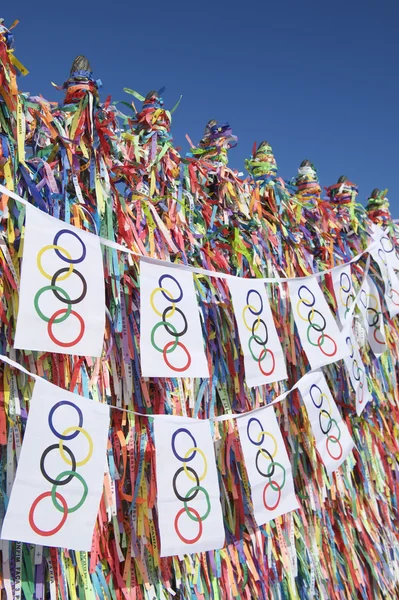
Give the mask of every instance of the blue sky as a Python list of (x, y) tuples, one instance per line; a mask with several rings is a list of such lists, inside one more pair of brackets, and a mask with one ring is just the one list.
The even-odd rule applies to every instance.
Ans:
[(14, 30), (16, 55), (31, 73), (19, 83), (22, 90), (61, 101), (62, 93), (51, 87), (51, 81), (61, 84), (67, 78), (72, 60), (78, 54), (86, 54), (90, 60), (96, 77), (103, 81), (102, 97), (131, 101), (122, 88), (131, 87), (144, 95), (150, 90), (166, 86), (164, 97), (166, 107), (171, 108), (182, 93), (183, 99), (173, 118), (174, 142), (187, 152), (186, 132), (194, 142), (198, 141), (208, 120), (229, 121), (240, 144), (230, 152), (230, 165), (244, 171), (244, 159), (250, 155), (254, 141), (268, 140), (272, 144), (281, 177), (293, 177), (302, 159), (310, 158), (318, 169), (322, 186), (332, 185), (342, 173), (359, 185), (359, 199), (364, 202), (374, 187), (388, 188), (393, 217), (399, 217), (398, 146), (399, 81), (398, 77), (399, 41), (397, 30), (399, 7), (397, 0), (353, 0), (328, 2), (303, 0), (238, 2), (234, 0), (203, 0), (194, 3), (181, 0), (138, 2), (124, 0), (68, 2), (19, 0), (6, 3), (0, 12), (7, 26), (16, 18), (21, 21)]

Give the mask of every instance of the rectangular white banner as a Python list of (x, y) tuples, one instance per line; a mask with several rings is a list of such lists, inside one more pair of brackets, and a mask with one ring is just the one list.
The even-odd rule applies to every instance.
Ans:
[(264, 408), (237, 420), (241, 445), (251, 488), (251, 494), (255, 519), (259, 527), (274, 519), (299, 507), (295, 494), (291, 466), (273, 406)]
[(1, 534), (2, 539), (18, 541), (35, 544), (84, 551), (91, 549), (93, 531), (103, 488), (109, 423), (109, 407), (66, 391), (39, 378), (35, 384), (16, 475)]
[(359, 416), (361, 414), (368, 402), (372, 400), (372, 397), (369, 391), (365, 367), (362, 360), (359, 349), (358, 344), (350, 323), (344, 331), (346, 343), (349, 350), (349, 356), (345, 357), (344, 361), (350, 377), (350, 380), (356, 395), (356, 411)]
[(348, 429), (341, 416), (331, 393), (326, 380), (323, 374), (319, 369), (306, 375), (300, 382), (299, 389), (304, 402), (315, 439), (317, 450), (329, 474), (338, 469), (348, 456), (349, 452), (353, 449), (354, 445)]
[(244, 358), (246, 384), (251, 387), (283, 380), (287, 378), (287, 372), (283, 350), (277, 333), (264, 283), (258, 280), (238, 278), (231, 278), (228, 282), (233, 304), (235, 316), (237, 323), (241, 346)]
[(192, 273), (182, 270), (166, 266), (160, 266), (140, 261), (140, 344), (142, 377), (209, 377), (209, 371), (204, 348), (204, 342), (201, 327), (199, 311)]
[(348, 349), (345, 343), (345, 339), (340, 331), (327, 303), (316, 277), (309, 277), (304, 280), (292, 280), (288, 282), (291, 305), (301, 342), (312, 369), (316, 369), (320, 367), (337, 361), (348, 355)]
[(374, 226), (373, 233), (373, 239), (379, 244), (370, 253), (380, 269), (382, 277), (384, 281), (385, 291), (384, 296), (388, 310), (391, 318), (399, 314), (399, 279), (393, 267), (393, 246), (389, 246), (390, 239), (383, 235), (385, 234), (381, 228)]
[(173, 416), (158, 416), (154, 421), (154, 433), (156, 458), (157, 502), (161, 549), (160, 557), (203, 552), (223, 548), (225, 536), (214, 447), (209, 421)]
[(362, 315), (367, 335), (368, 341), (373, 352), (378, 358), (387, 348), (384, 322), (379, 293), (377, 288), (374, 282), (369, 275), (367, 275), (360, 293), (358, 305)]
[(351, 264), (348, 264), (336, 269), (332, 272), (332, 279), (335, 297), (337, 304), (338, 315), (342, 328), (348, 316), (351, 307), (356, 296), (353, 284)]
[(14, 347), (21, 349), (43, 351), (84, 356), (100, 357), (102, 352), (105, 324), (105, 300), (103, 263), (99, 239), (95, 236), (58, 220), (29, 205), (26, 208), (26, 219), (18, 315)]

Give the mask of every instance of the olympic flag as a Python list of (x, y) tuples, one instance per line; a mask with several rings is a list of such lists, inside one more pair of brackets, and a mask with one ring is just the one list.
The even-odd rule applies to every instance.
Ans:
[(209, 371), (204, 349), (204, 344), (195, 289), (192, 273), (181, 269), (161, 266), (150, 264), (142, 260), (140, 264), (140, 344), (142, 377), (209, 377)]
[(240, 338), (241, 345), (244, 357), (246, 382), (249, 387), (280, 381), (287, 378), (286, 366), (283, 352), (274, 322), (264, 283), (259, 280), (251, 280), (240, 278), (233, 278), (228, 281)]
[(384, 233), (382, 229), (378, 227), (373, 227), (373, 238), (377, 243), (377, 247), (370, 252), (375, 262), (379, 266), (384, 283), (385, 289), (384, 298), (391, 318), (399, 314), (399, 279), (395, 271), (396, 265), (396, 253), (391, 241)]
[(290, 298), (295, 321), (302, 344), (312, 369), (316, 369), (324, 365), (336, 362), (349, 354), (343, 334), (341, 333), (325, 299), (316, 277), (307, 277), (305, 281), (301, 279), (288, 282)]
[(44, 351), (85, 356), (101, 356), (105, 324), (105, 300), (103, 266), (99, 239), (95, 236), (60, 221), (27, 204), (19, 307), (14, 348)]
[(319, 369), (308, 374), (300, 380), (299, 389), (305, 405), (316, 443), (316, 447), (329, 475), (338, 468), (344, 462), (354, 445), (348, 429), (339, 412), (331, 393), (326, 380), (323, 374)]
[(156, 462), (158, 522), (160, 531), (161, 557), (201, 552), (223, 548), (225, 537), (215, 456), (209, 421), (181, 417), (165, 416), (157, 416), (154, 420), (154, 429)]
[(372, 397), (369, 391), (365, 367), (362, 360), (357, 342), (353, 332), (351, 324), (348, 324), (344, 331), (346, 343), (349, 350), (349, 356), (345, 357), (344, 362), (349, 374), (352, 385), (356, 395), (356, 411), (359, 416), (361, 414), (368, 402), (372, 400)]
[(1, 534), (2, 539), (86, 551), (91, 549), (92, 537), (103, 486), (109, 423), (109, 409), (107, 405), (98, 403), (63, 390), (39, 378), (35, 384), (15, 479)]
[(343, 327), (347, 319), (352, 305), (356, 296), (355, 290), (353, 284), (351, 266), (349, 263), (339, 268), (335, 269), (332, 273), (332, 279), (334, 291), (337, 303), (338, 314), (341, 325)]
[(379, 292), (374, 282), (371, 277), (367, 275), (361, 291), (358, 306), (362, 314), (367, 334), (368, 341), (373, 352), (378, 358), (387, 348), (383, 314), (381, 306)]
[(251, 494), (255, 519), (258, 525), (261, 526), (278, 517), (299, 507), (295, 494), (291, 466), (275, 413), (273, 407), (266, 407), (257, 411), (256, 416), (250, 415), (238, 418), (238, 429), (245, 463), (251, 487)]

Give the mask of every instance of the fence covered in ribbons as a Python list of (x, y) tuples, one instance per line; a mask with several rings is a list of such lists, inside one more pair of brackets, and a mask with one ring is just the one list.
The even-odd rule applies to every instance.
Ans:
[[(398, 588), (398, 385), (397, 269), (387, 258), (390, 248), (396, 257), (397, 236), (383, 191), (370, 195), (367, 212), (356, 201), (358, 189), (349, 179), (333, 185), (323, 195), (315, 167), (303, 165), (293, 180), (283, 182), (270, 144), (261, 143), (248, 159), (245, 179), (227, 165), (231, 146), (237, 142), (228, 125), (208, 123), (202, 140), (183, 158), (172, 144), (171, 117), (158, 93), (138, 97), (140, 108), (128, 102), (129, 117), (111, 103), (103, 103), (90, 68), (75, 69), (65, 85), (65, 103), (52, 103), (19, 91), (11, 33), (0, 26), (1, 119), (0, 172), (1, 247), (0, 352), (59, 387), (99, 403), (139, 412), (147, 417), (112, 409), (108, 434), (107, 467), (90, 553), (1, 541), (1, 585), (7, 598), (141, 598), (326, 598), (339, 599), (396, 597)], [(369, 246), (375, 222), (386, 230), (385, 253), (373, 250), (369, 273), (379, 293), (387, 349), (379, 357), (369, 348), (375, 315), (368, 309), (369, 330), (359, 309), (353, 305), (366, 271), (365, 256), (350, 264), (350, 279), (339, 282), (347, 314), (340, 318), (341, 334), (349, 350), (345, 359), (320, 366), (354, 446), (338, 470), (329, 477), (315, 442), (315, 424), (296, 388), (285, 401), (263, 410), (275, 412), (289, 462), (299, 508), (258, 526), (239, 431), (230, 416), (262, 408), (299, 382), (309, 371), (311, 353), (305, 347), (308, 327), (313, 349), (321, 355), (324, 308), (299, 305), (306, 329), (300, 337), (285, 278), (310, 276), (348, 262)], [(6, 188), (60, 221), (112, 241), (102, 246), (105, 326), (104, 343), (98, 355), (14, 348), (24, 234), (25, 206), (8, 195)], [(223, 548), (161, 558), (157, 506), (154, 431), (149, 417), (155, 413), (203, 420), (223, 416), (212, 427), (225, 540)], [(192, 276), (200, 314), (201, 340), (209, 377), (141, 376), (140, 265), (135, 255), (121, 250), (120, 246), (140, 256), (196, 267), (197, 272)], [(246, 359), (247, 343), (235, 318), (227, 275), (248, 279), (281, 279), (265, 287), (288, 376), (251, 387)], [(0, 403), (1, 519), (8, 505), (30, 408), (32, 380), (6, 364), (1, 372)], [(154, 297), (157, 320), (167, 322), (153, 333), (158, 361), (163, 360), (164, 347), (185, 329), (184, 318), (159, 291)], [(271, 481), (265, 495), (267, 504), (273, 506), (290, 481), (288, 464), (281, 460), (285, 473), (267, 457), (276, 450), (266, 435), (257, 463), (264, 475), (260, 491)], [(244, 316), (251, 330), (252, 367), (272, 370), (271, 353), (276, 354), (259, 319), (248, 308)], [(72, 300), (83, 294), (82, 280), (76, 274), (63, 281), (64, 271), (52, 282), (46, 278), (34, 292), (49, 284), (64, 290)], [(330, 312), (336, 316), (340, 300), (334, 286), (335, 271), (317, 280)], [(39, 309), (49, 320), (56, 311), (68, 309), (49, 289), (38, 300)], [(74, 325), (71, 317), (50, 327), (59, 341), (73, 341), (79, 333), (68, 329), (66, 337), (57, 336), (58, 328)], [(207, 512), (206, 495), (200, 491), (188, 505), (202, 516)], [(184, 367), (185, 352), (177, 344), (174, 352), (165, 354), (171, 365)], [(326, 438), (334, 457), (339, 436), (333, 422)], [(181, 513), (178, 525), (196, 527), (200, 525)], [(330, 353), (329, 338), (328, 322), (324, 331), (324, 351)], [(57, 267), (49, 275), (70, 266), (57, 256)], [(321, 412), (321, 427), (327, 431), (331, 420)], [(177, 486), (197, 483), (178, 478)], [(176, 487), (180, 496), (192, 489)], [(166, 287), (175, 299), (178, 289)], [(152, 290), (164, 286), (154, 279)], [(259, 310), (252, 297), (247, 305)], [(327, 399), (320, 408), (330, 411)]]

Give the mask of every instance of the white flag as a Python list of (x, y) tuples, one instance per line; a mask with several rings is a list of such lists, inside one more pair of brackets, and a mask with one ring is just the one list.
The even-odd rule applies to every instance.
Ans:
[(140, 261), (140, 343), (142, 376), (147, 377), (209, 377), (209, 371), (205, 353), (197, 300), (192, 273), (182, 269), (160, 266)]
[(345, 357), (344, 361), (349, 374), (352, 385), (356, 395), (356, 411), (358, 415), (360, 415), (368, 402), (372, 400), (372, 397), (369, 391), (365, 367), (362, 360), (357, 342), (350, 324), (344, 331), (347, 346), (349, 350), (349, 356)]
[(380, 300), (379, 293), (376, 286), (371, 277), (367, 275), (360, 293), (358, 305), (362, 315), (367, 335), (368, 341), (373, 352), (376, 356), (380, 356), (387, 348), (385, 330), (382, 310)]
[(60, 221), (27, 204), (18, 317), (14, 346), (20, 349), (44, 351), (85, 356), (101, 356), (103, 345), (105, 322), (105, 301), (103, 263), (99, 239), (95, 236)]
[(109, 423), (109, 407), (66, 391), (39, 378), (35, 384), (28, 418), (16, 475), (1, 534), (2, 539), (11, 540), (89, 552), (103, 486)]
[(209, 421), (173, 416), (157, 416), (154, 420), (154, 431), (156, 458), (157, 500), (161, 548), (160, 557), (202, 552), (223, 548), (225, 537), (215, 456)]
[(381, 228), (375, 226), (373, 229), (373, 238), (377, 243), (377, 247), (370, 251), (373, 258), (378, 265), (379, 266), (384, 283), (385, 291), (384, 296), (389, 313), (391, 318), (399, 314), (399, 279), (394, 269), (390, 251), (387, 253), (388, 246), (384, 238), (384, 234)]
[(255, 519), (258, 525), (261, 526), (273, 519), (298, 508), (298, 502), (295, 495), (291, 466), (274, 410), (272, 406), (256, 411), (256, 416), (251, 414), (238, 418), (238, 429), (245, 463), (251, 488), (251, 494)]
[(228, 282), (233, 304), (244, 359), (246, 383), (250, 387), (283, 380), (287, 378), (287, 373), (284, 355), (274, 322), (264, 283), (259, 280), (251, 280), (240, 278), (230, 278)]
[(341, 416), (336, 405), (324, 376), (320, 370), (316, 370), (306, 375), (300, 382), (299, 387), (308, 415), (316, 443), (316, 447), (329, 474), (338, 469), (340, 465), (344, 462), (354, 445), (348, 429)]
[(335, 296), (337, 304), (338, 314), (341, 326), (343, 326), (349, 314), (350, 309), (356, 296), (353, 284), (352, 277), (351, 265), (347, 264), (333, 270), (332, 275), (332, 279)]
[(345, 343), (345, 339), (339, 329), (315, 277), (308, 277), (304, 280), (290, 280), (288, 284), (291, 304), (300, 339), (312, 369), (315, 369), (339, 360), (348, 355), (348, 349)]

